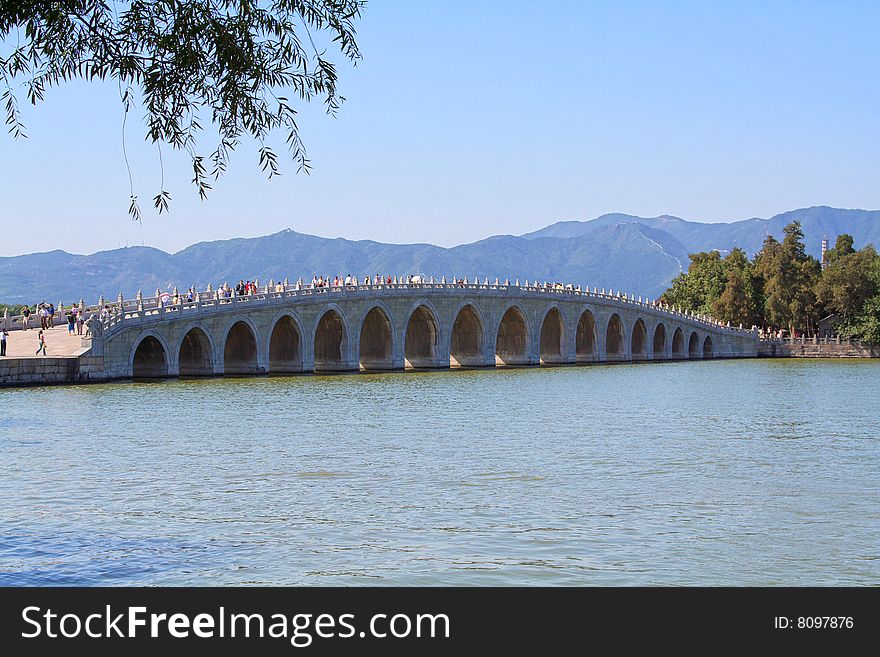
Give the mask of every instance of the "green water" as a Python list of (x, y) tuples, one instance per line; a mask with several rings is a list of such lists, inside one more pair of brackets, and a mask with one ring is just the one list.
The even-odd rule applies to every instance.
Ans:
[(868, 361), (749, 360), (511, 370), (208, 380), (0, 390), (0, 584), (247, 584), (398, 585), (880, 584), (880, 405), (877, 401), (880, 363)]

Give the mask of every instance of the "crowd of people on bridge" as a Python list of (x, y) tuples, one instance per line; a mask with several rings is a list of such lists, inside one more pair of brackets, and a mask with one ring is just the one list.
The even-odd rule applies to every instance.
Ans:
[[(54, 304), (43, 301), (35, 305), (36, 315), (39, 319), (41, 331), (54, 326), (54, 322), (56, 310)], [(30, 320), (31, 312), (29, 307), (24, 307), (22, 315), (22, 325), (24, 331), (30, 329)]]
[(40, 330), (46, 330), (54, 327), (56, 317), (63, 317), (64, 308), (60, 305), (57, 309), (54, 304), (43, 301), (34, 305), (34, 311), (31, 310), (30, 306), (24, 306), (21, 312), (21, 320), (22, 330), (28, 330), (36, 327), (32, 327), (31, 317), (36, 316), (39, 321), (39, 326)]
[[(287, 280), (260, 285), (259, 280), (241, 279), (233, 287), (226, 281), (214, 291), (209, 288), (208, 294), (219, 299), (228, 299), (253, 295), (269, 292), (282, 293), (291, 288), (296, 290), (307, 289), (346, 288), (365, 286), (374, 286), (409, 285), (426, 283), (447, 285), (452, 284), (462, 288), (472, 285), (491, 285), (487, 276), (481, 282), (476, 276), (472, 282), (465, 278), (452, 277), (448, 280), (444, 275), (438, 282), (433, 276), (429, 279), (419, 274), (402, 276), (377, 274), (360, 277), (351, 274), (341, 275), (313, 275), (308, 284), (301, 276), (292, 286)], [(182, 295), (175, 289), (173, 293), (160, 293), (158, 299), (160, 305), (177, 305), (188, 302), (193, 302), (199, 295), (195, 287), (191, 287)], [(581, 286), (556, 282), (539, 282), (535, 280), (531, 284), (526, 280), (522, 286), (546, 290), (563, 290), (581, 292)], [(511, 286), (510, 278), (505, 278), (502, 283), (497, 277), (493, 285)], [(520, 285), (518, 278), (515, 285)], [(102, 310), (102, 319), (105, 314)]]
[[(35, 356), (47, 355), (47, 340), (48, 332), (56, 326), (56, 321), (64, 320), (61, 326), (66, 326), (68, 335), (73, 336), (84, 336), (84, 331), (88, 335), (84, 306), (75, 304), (66, 307), (60, 302), (57, 307), (51, 302), (42, 301), (33, 305), (33, 310), (30, 305), (23, 306), (17, 319), (12, 317), (2, 323), (0, 329), (0, 356), (6, 356), (10, 333), (9, 329), (14, 328), (11, 322), (20, 323), (22, 332), (37, 329)], [(110, 307), (106, 306), (108, 314)], [(35, 326), (38, 320), (39, 327)]]
[[(39, 330), (43, 331), (54, 328), (56, 317), (66, 319), (67, 326), (69, 335), (82, 335), (85, 322), (84, 313), (78, 305), (72, 305), (65, 309), (61, 303), (56, 309), (54, 304), (44, 302), (35, 305), (36, 315), (39, 319)], [(30, 319), (33, 313), (27, 305), (22, 311), (21, 321), (23, 330), (28, 330), (32, 327)]]

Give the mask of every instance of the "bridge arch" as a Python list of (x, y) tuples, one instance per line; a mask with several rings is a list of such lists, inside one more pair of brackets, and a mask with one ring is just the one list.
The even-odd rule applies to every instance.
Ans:
[(691, 331), (688, 344), (688, 358), (693, 359), (700, 358), (702, 354), (701, 355), (699, 337), (696, 331)]
[(144, 379), (161, 378), (169, 376), (169, 357), (170, 351), (164, 338), (159, 334), (153, 331), (148, 331), (141, 335), (131, 351), (130, 364), (133, 379)]
[(666, 358), (666, 354), (667, 338), (665, 325), (661, 322), (658, 322), (655, 328), (652, 343), (652, 351), (654, 360)]
[(566, 351), (565, 330), (565, 320), (563, 312), (559, 305), (554, 303), (545, 311), (541, 327), (539, 346), (540, 364), (556, 364), (564, 361)]
[(703, 341), (702, 356), (705, 359), (709, 359), (714, 358), (714, 354), (712, 337), (708, 334)]
[(496, 365), (503, 366), (529, 364), (530, 334), (526, 312), (519, 303), (510, 303), (501, 316), (495, 336), (495, 359)]
[(605, 333), (606, 351), (606, 360), (625, 360), (626, 356), (626, 348), (625, 331), (623, 323), (620, 317), (617, 313), (613, 313), (608, 320)]
[(643, 319), (639, 316), (634, 323), (631, 335), (631, 356), (633, 360), (646, 360), (648, 355), (647, 346), (647, 331), (645, 323)]
[(358, 342), (359, 366), (362, 371), (393, 369), (393, 340), (394, 330), (392, 324), (390, 311), (382, 304), (377, 302), (369, 308), (362, 319)]
[(223, 343), (224, 355), (224, 374), (229, 375), (242, 375), (259, 373), (259, 352), (256, 328), (248, 317), (240, 317), (231, 323), (225, 331)]
[(579, 318), (575, 338), (575, 350), (576, 362), (589, 362), (597, 360), (597, 347), (598, 341), (597, 332), (597, 328), (594, 311), (589, 308), (585, 308), (582, 312)]
[(485, 323), (479, 309), (474, 302), (468, 301), (461, 304), (453, 316), (454, 318), (450, 335), (450, 367), (473, 367), (486, 365), (485, 354)]
[(349, 326), (342, 310), (335, 304), (328, 304), (320, 316), (315, 326), (313, 339), (314, 351), (314, 365), (315, 371), (341, 371), (349, 368), (347, 362), (349, 350)]
[(426, 300), (420, 299), (411, 308), (405, 324), (403, 341), (404, 345), (404, 366), (409, 369), (437, 367), (439, 365), (448, 366), (448, 363), (439, 363), (440, 333), (440, 326), (436, 309)]
[(271, 323), (266, 350), (269, 355), (269, 374), (283, 374), (303, 372), (304, 348), (303, 339), (304, 333), (302, 323), (294, 313), (286, 311), (276, 316)]
[(684, 335), (683, 331), (681, 327), (677, 327), (674, 332), (672, 343), (672, 354), (673, 358), (680, 359), (685, 358), (687, 355), (685, 350)]
[(177, 351), (179, 376), (184, 377), (210, 376), (214, 374), (214, 361), (215, 347), (211, 333), (207, 328), (200, 324), (190, 326), (183, 334)]

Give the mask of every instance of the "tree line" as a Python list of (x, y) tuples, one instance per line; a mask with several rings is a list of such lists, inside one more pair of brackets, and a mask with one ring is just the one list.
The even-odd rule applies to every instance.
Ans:
[(29, 305), (25, 304), (4, 304), (0, 303), (0, 316), (1, 318), (6, 310), (10, 316), (21, 315), (26, 307)]
[(836, 330), (840, 335), (872, 343), (880, 343), (880, 256), (870, 244), (856, 251), (852, 235), (839, 235), (834, 246), (826, 252), (824, 264), (806, 252), (801, 224), (796, 221), (785, 227), (782, 242), (768, 234), (761, 249), (751, 261), (742, 249), (736, 248), (723, 258), (718, 251), (691, 253), (688, 271), (675, 278), (660, 299), (665, 303), (712, 316), (731, 325), (758, 326), (765, 330), (785, 329), (792, 335), (815, 335), (820, 318), (836, 314), (839, 318)]

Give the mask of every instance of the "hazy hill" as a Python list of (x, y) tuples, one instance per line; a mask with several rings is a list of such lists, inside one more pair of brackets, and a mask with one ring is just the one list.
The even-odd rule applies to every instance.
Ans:
[(857, 246), (868, 244), (880, 245), (880, 211), (852, 210), (818, 206), (809, 208), (789, 211), (767, 219), (754, 218), (730, 223), (709, 223), (693, 222), (667, 215), (651, 218), (644, 218), (622, 214), (608, 214), (590, 221), (573, 221), (559, 222), (524, 236), (530, 239), (541, 237), (564, 237), (569, 238), (584, 237), (609, 224), (635, 223), (662, 231), (674, 237), (690, 252), (718, 249), (723, 252), (740, 245), (750, 256), (760, 250), (764, 238), (769, 234), (780, 237), (784, 226), (795, 220), (801, 221), (808, 251), (819, 257), (822, 235), (828, 235), (833, 245), (836, 236), (843, 232), (853, 234)]
[(589, 221), (564, 221), (522, 236), (500, 235), (449, 249), (427, 244), (399, 245), (316, 237), (288, 230), (262, 237), (197, 243), (173, 255), (147, 247), (131, 247), (78, 256), (61, 251), (0, 258), (0, 301), (7, 303), (33, 303), (43, 299), (68, 303), (83, 297), (93, 303), (102, 293), (109, 299), (121, 291), (129, 299), (140, 289), (151, 295), (158, 288), (200, 286), (257, 277), (264, 280), (353, 273), (360, 277), (374, 273), (445, 275), (554, 280), (622, 290), (649, 297), (658, 296), (688, 263), (688, 252), (715, 249), (725, 252), (739, 245), (751, 255), (759, 250), (766, 234), (781, 236), (783, 227), (796, 218), (803, 223), (808, 251), (818, 256), (822, 236), (827, 234), (832, 242), (840, 232), (852, 233), (858, 248), (868, 243), (880, 244), (880, 212), (816, 207), (788, 212), (766, 219), (751, 219), (730, 223), (697, 223), (670, 216), (643, 218), (622, 214), (608, 214)]

